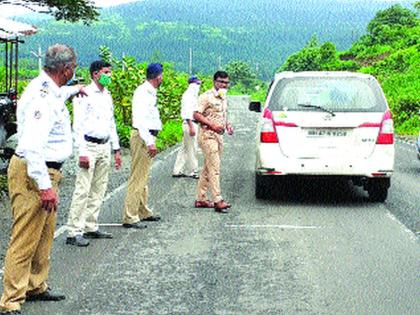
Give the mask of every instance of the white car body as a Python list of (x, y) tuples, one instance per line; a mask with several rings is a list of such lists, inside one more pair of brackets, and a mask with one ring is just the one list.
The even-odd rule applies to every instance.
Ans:
[[(353, 180), (357, 184), (363, 184), (374, 201), (385, 201), (394, 167), (394, 141), (392, 117), (385, 97), (379, 84), (374, 77), (366, 74), (346, 72), (283, 72), (276, 75), (269, 91), (258, 127), (256, 167), (256, 197), (265, 197), (263, 177), (295, 175), (318, 176), (343, 176)], [(322, 110), (312, 106), (323, 106)]]

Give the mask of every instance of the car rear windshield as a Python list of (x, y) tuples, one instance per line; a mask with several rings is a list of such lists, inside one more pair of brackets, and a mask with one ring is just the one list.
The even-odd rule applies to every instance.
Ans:
[(380, 87), (376, 80), (368, 78), (342, 77), (338, 78), (314, 77), (301, 77), (299, 78), (289, 78), (280, 80), (275, 87), (269, 101), (269, 108), (273, 111), (291, 110), (298, 111), (316, 111), (315, 106), (320, 106), (328, 110), (335, 112), (377, 112), (386, 110), (386, 102)]

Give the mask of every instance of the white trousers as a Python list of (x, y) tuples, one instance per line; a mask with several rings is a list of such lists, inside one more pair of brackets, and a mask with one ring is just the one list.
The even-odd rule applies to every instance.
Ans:
[(108, 178), (110, 169), (111, 151), (110, 143), (102, 144), (98, 144), (87, 142), (87, 149), (89, 160), (89, 169), (79, 168), (76, 177), (76, 181), (67, 224), (68, 232), (68, 237), (73, 237), (78, 234), (80, 235), (86, 232), (93, 232), (98, 230), (98, 218), (103, 199), (105, 194), (108, 182)]
[(182, 126), (183, 130), (183, 140), (174, 165), (173, 174), (177, 175), (180, 174), (191, 175), (196, 174), (198, 170), (197, 151), (197, 143), (198, 125), (195, 123), (193, 123), (197, 134), (193, 137), (189, 135), (189, 128), (188, 123), (184, 121)]

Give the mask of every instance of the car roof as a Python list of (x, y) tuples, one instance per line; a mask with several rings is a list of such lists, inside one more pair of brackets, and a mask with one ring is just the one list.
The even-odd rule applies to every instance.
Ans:
[(275, 81), (286, 78), (309, 78), (313, 77), (320, 78), (345, 78), (343, 77), (352, 78), (361, 78), (365, 79), (370, 78), (372, 80), (373, 76), (368, 74), (360, 73), (345, 71), (304, 71), (300, 72), (284, 71), (286, 72), (275, 73)]
[(3, 40), (10, 40), (14, 39), (18, 37), (26, 36), (34, 34), (37, 32), (37, 28), (31, 25), (0, 17), (0, 39)]

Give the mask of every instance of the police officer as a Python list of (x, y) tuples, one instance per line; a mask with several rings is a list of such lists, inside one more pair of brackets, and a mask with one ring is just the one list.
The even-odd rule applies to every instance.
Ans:
[(198, 178), (197, 171), (198, 167), (197, 154), (197, 146), (196, 137), (198, 129), (196, 121), (193, 118), (194, 111), (196, 111), (198, 102), (198, 95), (201, 83), (201, 81), (195, 76), (191, 76), (188, 81), (189, 85), (186, 91), (183, 93), (181, 103), (181, 117), (183, 120), (183, 140), (182, 145), (177, 155), (172, 176), (175, 177), (189, 177), (197, 179)]
[(11, 159), (8, 172), (9, 195), (11, 199), (13, 217), (12, 234), (5, 260), (3, 283), (4, 290), (0, 302), (0, 314), (20, 314), (21, 305), (26, 301), (45, 300), (56, 301), (64, 299), (64, 295), (50, 290), (46, 282), (48, 277), (50, 255), (54, 234), (58, 201), (58, 184), (61, 178), (60, 166), (72, 154), (72, 140), (69, 113), (64, 103), (65, 99), (74, 94), (85, 91), (81, 86), (69, 87), (64, 90), (59, 88), (64, 85), (72, 78), (76, 68), (76, 56), (72, 48), (59, 44), (49, 47), (46, 53), (44, 69), (27, 87), (20, 100), (17, 109), (18, 137), (18, 144), (15, 155)]
[(115, 166), (117, 170), (121, 167), (121, 154), (114, 116), (114, 108), (111, 95), (106, 88), (111, 82), (111, 65), (99, 59), (90, 65), (90, 71), (92, 83), (86, 87), (87, 97), (81, 97), (73, 99), (74, 119), (73, 127), (75, 134), (75, 141), (79, 155), (79, 167), (76, 178), (76, 182), (70, 209), (67, 226), (68, 230), (67, 244), (79, 246), (89, 246), (88, 238), (101, 239), (112, 238), (112, 234), (99, 230), (97, 222), (102, 201), (105, 194), (108, 181), (109, 169), (112, 149), (115, 155)]
[(140, 221), (160, 221), (160, 216), (154, 214), (147, 204), (148, 196), (148, 182), (149, 174), (153, 158), (157, 155), (157, 149), (155, 143), (156, 136), (162, 127), (160, 116), (157, 106), (157, 89), (161, 85), (163, 78), (163, 65), (156, 63), (152, 63), (148, 65), (146, 72), (146, 81), (136, 89), (133, 97), (132, 110), (132, 119), (133, 129), (131, 133), (130, 143), (131, 157), (131, 169), (128, 184), (123, 216), (123, 227), (141, 229), (147, 226)]
[[(223, 71), (218, 71), (214, 74), (213, 81), (214, 87), (203, 94), (199, 98), (197, 111), (194, 112), (194, 119), (198, 121), (201, 125), (198, 138), (198, 142), (204, 155), (204, 166), (200, 175), (197, 190), (197, 197), (195, 203), (195, 208), (215, 208), (215, 211), (221, 213), (227, 213), (231, 205), (224, 201), (221, 195), (220, 182), (220, 161), (223, 148), (223, 134), (226, 129), (229, 135), (233, 134), (233, 129), (227, 120), (227, 89), (229, 85), (229, 77), (227, 73)], [(207, 200), (206, 195), (208, 188), (210, 188), (213, 196), (213, 201)]]

